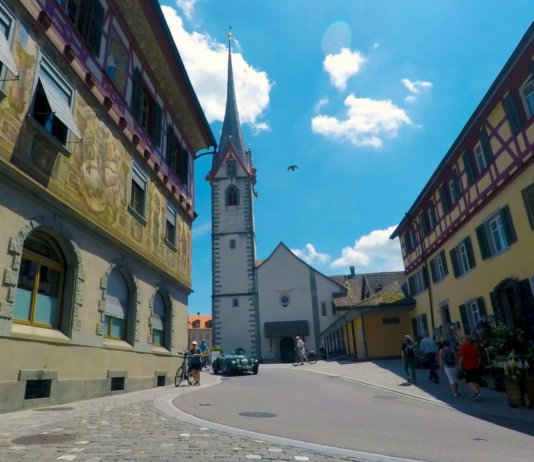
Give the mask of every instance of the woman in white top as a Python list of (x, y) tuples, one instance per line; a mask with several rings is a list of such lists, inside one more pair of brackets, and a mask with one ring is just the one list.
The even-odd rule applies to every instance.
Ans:
[(443, 367), (445, 373), (448, 378), (454, 398), (458, 396), (458, 390), (457, 367), (458, 361), (456, 353), (452, 347), (450, 346), (450, 342), (447, 340), (443, 340), (443, 347), (439, 353), (439, 363), (440, 367)]

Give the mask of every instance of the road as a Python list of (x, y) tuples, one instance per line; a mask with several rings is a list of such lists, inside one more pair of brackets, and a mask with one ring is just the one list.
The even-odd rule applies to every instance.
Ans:
[(450, 407), (366, 386), (338, 377), (311, 373), (302, 368), (262, 368), (257, 376), (228, 377), (221, 384), (176, 398), (173, 403), (183, 411), (206, 420), (256, 432), (329, 446), (412, 459), (445, 462), (491, 462), (531, 460), (534, 449), (534, 437), (462, 412)]

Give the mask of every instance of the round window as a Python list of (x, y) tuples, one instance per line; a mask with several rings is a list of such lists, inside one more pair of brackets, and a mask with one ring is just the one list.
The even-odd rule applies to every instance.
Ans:
[(289, 302), (290, 300), (288, 295), (281, 295), (280, 300), (281, 305), (285, 307), (289, 305)]

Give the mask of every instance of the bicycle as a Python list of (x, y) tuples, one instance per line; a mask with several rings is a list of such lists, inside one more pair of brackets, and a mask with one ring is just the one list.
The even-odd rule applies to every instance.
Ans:
[(307, 362), (310, 364), (314, 364), (318, 361), (317, 355), (314, 351), (306, 350), (305, 353), (304, 358), (301, 359), (301, 358), (299, 353), (297, 349), (295, 353), (295, 358), (292, 365), (297, 366), (303, 362)]
[(185, 379), (190, 386), (194, 383), (194, 379), (189, 369), (188, 361), (187, 357), (189, 356), (185, 353), (182, 355), (177, 355), (182, 358), (183, 358), (183, 362), (178, 369), (175, 376), (175, 387), (179, 387), (182, 381)]
[(211, 362), (208, 354), (204, 354), (202, 358), (202, 366), (205, 370), (209, 371), (211, 366)]

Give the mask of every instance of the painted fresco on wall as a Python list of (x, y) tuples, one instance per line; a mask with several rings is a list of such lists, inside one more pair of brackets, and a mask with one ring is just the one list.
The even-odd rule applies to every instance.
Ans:
[(126, 89), (127, 73), (129, 61), (129, 57), (127, 48), (122, 41), (119, 35), (113, 27), (111, 27), (109, 37), (108, 55), (106, 59), (106, 64), (105, 69), (107, 74), (120, 92), (124, 95)]
[[(11, 165), (15, 166), (41, 183), (45, 188), (71, 207), (112, 234), (187, 285), (191, 284), (191, 222), (189, 218), (177, 221), (178, 253), (163, 244), (167, 192), (156, 183), (149, 181), (147, 200), (147, 223), (142, 223), (127, 211), (131, 182), (131, 155), (120, 134), (109, 129), (106, 124), (83, 99), (83, 93), (76, 92), (74, 117), (82, 133), (83, 138), (67, 144), (67, 149), (62, 148), (36, 124), (26, 117), (31, 99), (38, 53), (37, 45), (18, 23), (13, 52), (21, 77), (18, 81), (7, 82), (5, 89), (6, 97), (0, 99), (0, 156)], [(80, 81), (72, 81), (75, 86), (80, 85)]]

